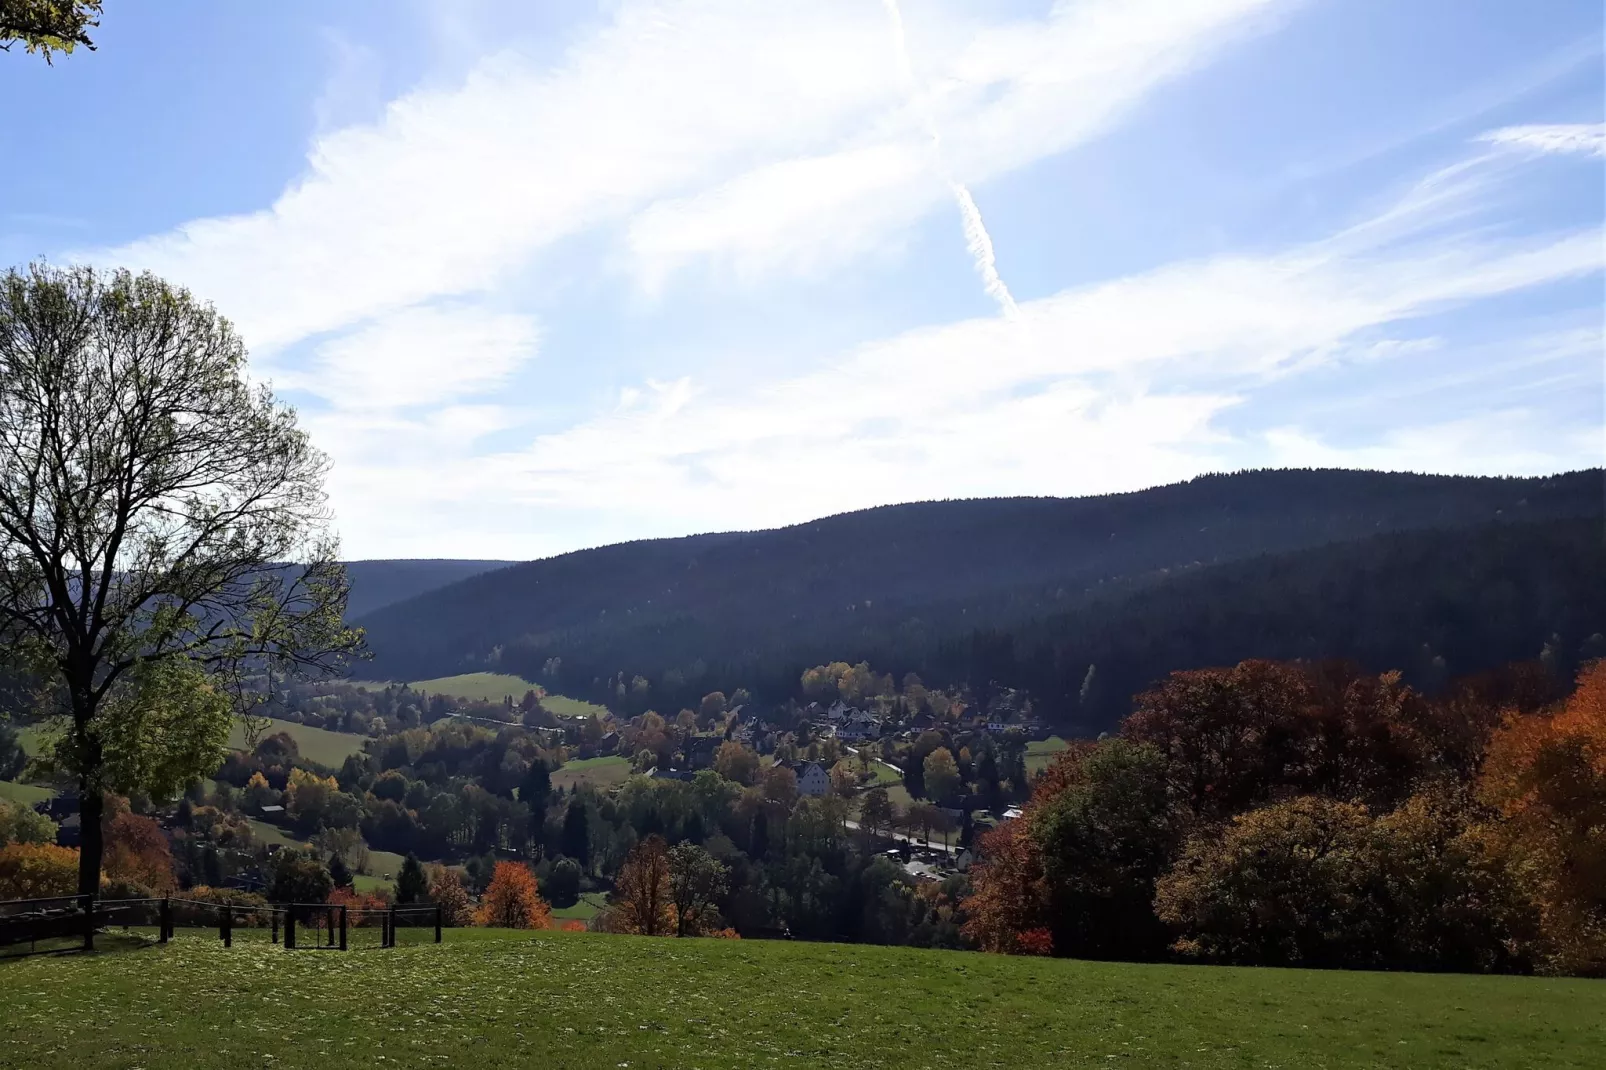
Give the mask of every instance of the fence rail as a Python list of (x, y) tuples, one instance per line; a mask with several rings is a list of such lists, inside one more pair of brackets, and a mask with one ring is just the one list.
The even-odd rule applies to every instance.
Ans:
[[(25, 954), (94, 949), (95, 932), (110, 926), (156, 928), (159, 942), (167, 943), (179, 928), (216, 928), (224, 947), (231, 947), (235, 928), (269, 928), (272, 942), (290, 950), (304, 949), (349, 950), (348, 928), (379, 925), (381, 949), (395, 947), (398, 928), (434, 929), (434, 943), (442, 943), (443, 913), (439, 906), (394, 906), (387, 908), (353, 908), (338, 904), (295, 903), (256, 905), (207, 902), (176, 897), (104, 900), (90, 895), (0, 901), (0, 948), (29, 947)], [(311, 943), (298, 941), (298, 929), (311, 931)]]

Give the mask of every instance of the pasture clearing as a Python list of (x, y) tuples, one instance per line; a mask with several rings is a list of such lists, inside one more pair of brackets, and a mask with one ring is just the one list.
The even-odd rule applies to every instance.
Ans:
[(1047, 768), (1055, 756), (1066, 749), (1068, 745), (1067, 741), (1057, 736), (1052, 736), (1045, 740), (1027, 742), (1025, 760), (1028, 772), (1034, 775)]
[[(544, 690), (537, 684), (515, 675), (485, 672), (476, 672), (440, 678), (410, 682), (405, 685), (415, 691), (465, 700), (501, 703), (510, 698), (517, 704), (529, 690)], [(556, 716), (570, 718), (607, 714), (607, 707), (557, 694), (545, 693), (541, 699), (542, 705)], [(353, 685), (370, 690), (381, 690), (393, 684), (381, 681), (354, 681)]]
[(432, 695), (437, 694), (462, 699), (501, 703), (510, 697), (516, 704), (529, 691), (539, 686), (514, 675), (485, 672), (476, 672), (435, 679), (407, 682), (410, 689)]
[[(36, 723), (15, 725), (19, 743), (25, 753), (31, 758), (38, 757), (55, 738), (61, 729), (49, 724)], [(64, 725), (64, 721), (58, 723)]]
[(576, 903), (567, 907), (552, 907), (552, 917), (558, 921), (575, 920), (588, 921), (602, 911), (607, 905), (607, 895), (600, 892), (589, 892), (581, 894)]
[(0, 798), (30, 806), (50, 798), (57, 793), (52, 789), (13, 781), (0, 781)]
[[(260, 738), (283, 732), (289, 735), (296, 743), (302, 757), (337, 771), (349, 755), (362, 752), (364, 745), (371, 737), (316, 728), (288, 721), (270, 719), (270, 726), (262, 732)], [(228, 745), (234, 750), (247, 750), (244, 726), (237, 721), (232, 728)]]
[(1606, 1035), (1606, 1007), (1599, 981), (1114, 964), (835, 944), (671, 939), (495, 930), (449, 930), (445, 942), (342, 954), (285, 951), (262, 940), (242, 940), (227, 950), (212, 936), (182, 932), (171, 944), (97, 954), (23, 959), (0, 964), (0, 1061), (41, 1070), (272, 1066), (281, 1070), (393, 1066), (743, 1068), (774, 1063), (854, 1068), (1095, 1066), (1400, 1068), (1595, 1067)]
[(542, 706), (556, 716), (566, 718), (589, 718), (593, 716), (605, 716), (609, 712), (605, 706), (556, 694), (547, 694), (541, 698)]
[(624, 757), (615, 755), (568, 761), (551, 775), (552, 787), (570, 789), (579, 783), (589, 783), (603, 791), (624, 782), (631, 774), (631, 763)]

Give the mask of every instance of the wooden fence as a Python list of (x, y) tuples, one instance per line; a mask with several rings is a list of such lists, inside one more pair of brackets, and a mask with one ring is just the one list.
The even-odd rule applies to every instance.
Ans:
[[(232, 947), (235, 928), (269, 928), (271, 941), (287, 950), (308, 949), (348, 950), (348, 928), (376, 926), (380, 929), (379, 948), (396, 947), (398, 928), (433, 928), (434, 943), (442, 943), (444, 917), (439, 906), (394, 906), (387, 908), (350, 908), (344, 905), (292, 903), (262, 906), (205, 902), (178, 897), (102, 900), (90, 895), (0, 901), (0, 949), (27, 947), (11, 954), (30, 954), (94, 949), (96, 934), (112, 926), (156, 928), (158, 941), (166, 944), (179, 928), (215, 928), (224, 947)], [(311, 931), (311, 942), (301, 941), (298, 930)]]

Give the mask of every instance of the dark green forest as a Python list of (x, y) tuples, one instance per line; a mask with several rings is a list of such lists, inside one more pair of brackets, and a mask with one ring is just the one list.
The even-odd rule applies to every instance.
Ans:
[(404, 680), (484, 669), (515, 673), (560, 691), (614, 704), (676, 708), (719, 686), (778, 700), (791, 693), (802, 667), (834, 659), (867, 660), (898, 675), (914, 670), (931, 684), (1025, 687), (1054, 721), (1085, 732), (1115, 723), (1133, 693), (1169, 671), (1253, 657), (1343, 656), (1378, 669), (1402, 666), (1419, 686), (1542, 653), (1571, 665), (1606, 621), (1602, 583), (1602, 473), (1598, 470), (1532, 479), (1455, 477), (1332, 470), (1278, 470), (1216, 475), (1135, 493), (1076, 499), (1004, 499), (921, 503), (866, 510), (782, 529), (625, 543), (489, 571), (358, 617), (376, 656), (370, 674)]

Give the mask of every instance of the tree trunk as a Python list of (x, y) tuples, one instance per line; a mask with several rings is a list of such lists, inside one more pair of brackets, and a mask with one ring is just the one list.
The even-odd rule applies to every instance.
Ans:
[(91, 787), (87, 778), (80, 778), (79, 797), (79, 814), (81, 826), (78, 895), (98, 895), (104, 846), (102, 826), (104, 799), (98, 788)]

